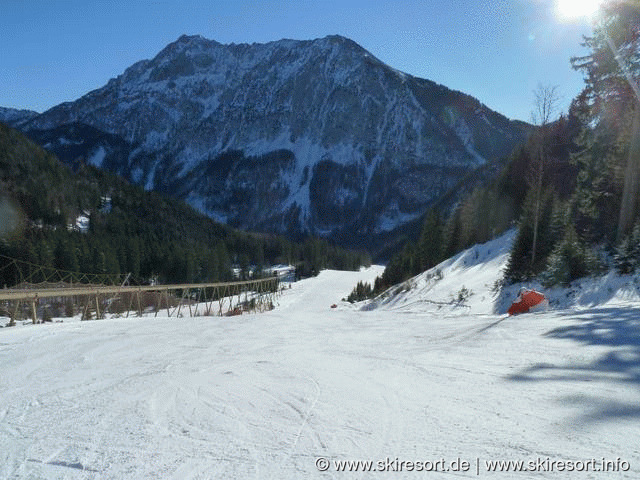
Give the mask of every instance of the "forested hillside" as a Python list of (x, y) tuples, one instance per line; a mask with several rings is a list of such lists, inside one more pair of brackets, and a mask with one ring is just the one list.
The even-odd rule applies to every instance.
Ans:
[[(572, 59), (573, 67), (584, 74), (585, 87), (566, 113), (557, 111), (558, 94), (554, 86), (539, 86), (534, 93), (532, 104), (536, 128), (527, 141), (510, 155), (502, 172), (496, 179), (477, 188), (451, 210), (433, 209), (426, 217), (420, 238), (407, 243), (402, 251), (394, 256), (373, 287), (375, 293), (423, 271), (470, 245), (488, 240), (511, 227), (518, 229), (504, 279), (505, 283), (538, 280), (547, 285), (566, 284), (575, 279), (614, 267), (622, 273), (630, 273), (640, 267), (640, 92), (638, 88), (640, 76), (640, 5), (636, 3), (607, 2), (603, 7), (603, 20), (595, 27), (593, 37), (585, 38), (584, 45), (590, 51), (586, 56)], [(370, 289), (362, 285), (357, 299), (370, 294)]]
[[(260, 266), (278, 263), (296, 263), (300, 275), (313, 274), (322, 268), (353, 269), (369, 262), (366, 255), (352, 253), (333, 247), (325, 240), (309, 239), (301, 243), (294, 243), (278, 236), (246, 233), (216, 223), (183, 203), (129, 184), (121, 178), (85, 164), (80, 164), (74, 172), (55, 157), (7, 126), (0, 124), (0, 209), (3, 215), (0, 230), (0, 254), (40, 265), (71, 271), (114, 274), (131, 273), (133, 281), (181, 282), (226, 280), (230, 278), (232, 263), (244, 269), (251, 265)], [(12, 285), (19, 279), (12, 268), (0, 270), (0, 286)]]

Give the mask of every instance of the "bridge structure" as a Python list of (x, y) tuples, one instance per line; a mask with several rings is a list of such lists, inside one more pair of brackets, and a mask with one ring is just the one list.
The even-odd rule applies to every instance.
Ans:
[[(40, 267), (16, 260), (2, 257), (11, 261), (0, 269), (10, 267), (19, 273), (18, 278), (30, 280), (37, 278), (45, 280), (38, 283), (23, 281), (11, 288), (0, 289), (0, 316), (10, 316), (10, 326), (20, 319), (30, 319), (34, 324), (49, 320), (53, 317), (81, 315), (81, 320), (102, 319), (111, 316), (143, 316), (147, 315), (176, 317), (185, 316), (228, 316), (251, 312), (263, 312), (273, 308), (278, 294), (279, 280), (277, 276), (251, 280), (228, 282), (152, 285), (127, 285), (128, 277), (119, 285), (120, 276), (91, 276)], [(27, 266), (30, 275), (22, 274)], [(32, 272), (39, 272), (36, 278)]]

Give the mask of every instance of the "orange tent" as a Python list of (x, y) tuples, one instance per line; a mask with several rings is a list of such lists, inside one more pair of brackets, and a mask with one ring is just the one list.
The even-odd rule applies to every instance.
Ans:
[(549, 302), (545, 295), (534, 290), (522, 288), (517, 299), (511, 306), (508, 311), (508, 315), (512, 315), (534, 311), (543, 308), (548, 307)]

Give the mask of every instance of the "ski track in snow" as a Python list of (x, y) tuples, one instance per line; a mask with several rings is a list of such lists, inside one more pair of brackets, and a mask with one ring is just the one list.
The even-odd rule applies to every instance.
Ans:
[[(477, 305), (490, 296), (490, 277), (500, 270), (500, 262), (471, 279), (469, 272), (476, 264), (460, 269), (462, 257), (446, 266), (440, 282), (416, 280), (414, 288), (368, 312), (341, 301), (359, 280), (371, 281), (381, 270), (380, 266), (358, 272), (323, 271), (318, 277), (295, 283), (280, 296), (274, 312), (228, 318), (136, 318), (0, 328), (0, 479), (212, 479), (391, 478), (552, 478), (639, 478), (640, 462), (640, 308), (632, 302), (506, 318)], [(547, 458), (564, 461), (619, 458), (630, 463), (631, 471), (609, 473), (579, 472), (493, 473), (475, 470), (476, 460), (531, 460)], [(335, 460), (373, 460), (398, 459), (408, 461), (467, 460), (475, 467), (469, 472), (411, 472), (377, 473), (319, 472), (314, 464), (317, 456)], [(448, 298), (437, 285), (470, 285), (474, 291), (467, 308), (425, 302), (430, 295), (443, 302)]]

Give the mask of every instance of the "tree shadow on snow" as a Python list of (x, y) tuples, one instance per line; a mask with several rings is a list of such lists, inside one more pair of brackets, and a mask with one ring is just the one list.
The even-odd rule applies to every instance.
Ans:
[[(582, 406), (585, 414), (575, 420), (587, 423), (594, 423), (618, 419), (640, 419), (640, 308), (597, 308), (574, 313), (559, 314), (576, 322), (544, 333), (544, 337), (573, 341), (580, 345), (600, 346), (607, 347), (607, 351), (593, 362), (558, 364), (538, 363), (507, 377), (510, 380), (520, 382), (560, 382), (565, 383), (584, 382), (583, 395), (575, 395), (563, 398), (561, 403)], [(588, 395), (590, 382), (606, 383), (612, 386), (629, 385), (638, 387), (638, 397), (632, 402), (627, 403), (608, 398)], [(577, 349), (572, 352), (580, 353)]]

